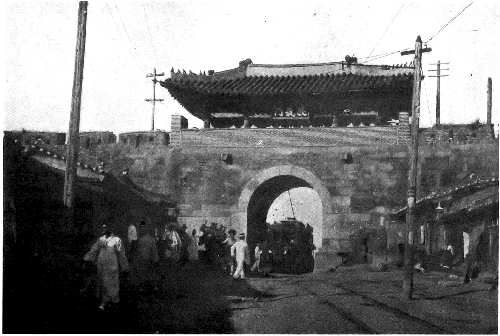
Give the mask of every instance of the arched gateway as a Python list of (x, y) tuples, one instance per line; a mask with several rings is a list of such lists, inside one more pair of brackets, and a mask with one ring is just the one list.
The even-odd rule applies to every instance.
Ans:
[(240, 230), (247, 233), (250, 237), (255, 228), (253, 226), (265, 221), (268, 209), (274, 200), (282, 193), (293, 188), (300, 187), (308, 187), (317, 192), (322, 204), (322, 221), (317, 225), (313, 225), (313, 229), (314, 243), (317, 249), (321, 248), (324, 229), (331, 210), (331, 202), (329, 192), (323, 185), (322, 181), (309, 171), (301, 167), (290, 165), (282, 165), (265, 169), (260, 172), (245, 185), (240, 196), (238, 205), (240, 216), (239, 220), (240, 224)]

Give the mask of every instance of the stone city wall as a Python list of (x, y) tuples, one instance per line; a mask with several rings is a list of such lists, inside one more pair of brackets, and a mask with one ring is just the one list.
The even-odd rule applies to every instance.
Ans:
[[(329, 258), (339, 251), (355, 252), (353, 242), (361, 236), (363, 230), (378, 230), (390, 225), (388, 218), (390, 210), (406, 204), (408, 163), (407, 145), (395, 145), (282, 147), (202, 146), (169, 147), (150, 156), (136, 159), (130, 170), (131, 178), (158, 192), (173, 195), (179, 206), (179, 221), (190, 228), (197, 228), (206, 221), (219, 223), (234, 228), (239, 232), (246, 231), (248, 203), (251, 195), (262, 182), (280, 175), (290, 175), (302, 180), (318, 192), (323, 203), (323, 222), (320, 228), (314, 228), (321, 231), (321, 248), (318, 253), (325, 253), (325, 263), (334, 263)], [(419, 193), (424, 193), (451, 185), (473, 173), (484, 176), (498, 175), (498, 142), (489, 143), (477, 144), (426, 146), (421, 148), (419, 171)]]
[(85, 149), (93, 148), (100, 145), (112, 144), (116, 143), (116, 136), (113, 132), (105, 131), (93, 131), (89, 132), (80, 132), (80, 147), (87, 148)]
[(169, 135), (167, 132), (159, 131), (144, 131), (142, 132), (133, 132), (123, 133), (119, 134), (119, 143), (125, 145), (133, 147), (138, 147), (143, 144), (164, 145), (169, 145)]
[(46, 144), (53, 145), (65, 145), (66, 134), (61, 132), (53, 132), (31, 131), (23, 130), (21, 131), (5, 131), (4, 134), (6, 138), (16, 139), (25, 145), (33, 144), (38, 141), (41, 141)]

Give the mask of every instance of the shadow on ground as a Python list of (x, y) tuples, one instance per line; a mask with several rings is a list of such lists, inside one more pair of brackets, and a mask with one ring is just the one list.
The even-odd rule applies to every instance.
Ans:
[(261, 293), (251, 288), (246, 281), (235, 281), (228, 276), (208, 266), (197, 264), (188, 264), (182, 269), (172, 269), (164, 270), (165, 278), (160, 281), (158, 290), (141, 293), (132, 290), (124, 279), (121, 294), (121, 303), (115, 308), (105, 312), (98, 311), (97, 307), (98, 303), (91, 290), (85, 293), (80, 293), (80, 281), (78, 271), (68, 278), (68, 274), (47, 274), (43, 268), (38, 268), (38, 272), (32, 272), (34, 267), (18, 267), (15, 271), (8, 269), (9, 274), (20, 276), (14, 281), (7, 280), (4, 284), (4, 332), (9, 333), (192, 333), (234, 333), (230, 318), (231, 314), (230, 307), (231, 302), (235, 297), (248, 298), (263, 297)]
[(84, 224), (69, 225), (60, 201), (62, 189), (62, 176), (27, 158), (22, 158), (14, 151), (4, 146), (4, 159), (4, 200), (11, 200), (15, 205), (15, 214), (4, 213), (4, 233), (15, 227), (16, 239), (4, 234), (3, 332), (8, 333), (224, 333), (233, 333), (230, 306), (233, 297), (257, 297), (262, 295), (250, 287), (246, 281), (235, 281), (215, 268), (197, 263), (188, 264), (183, 267), (160, 265), (158, 272), (162, 275), (157, 292), (139, 293), (132, 290), (125, 280), (121, 292), (122, 302), (113, 311), (101, 312), (97, 310), (97, 301), (91, 290), (81, 291), (89, 271), (84, 268), (82, 258), (89, 246), (96, 238), (83, 229)]

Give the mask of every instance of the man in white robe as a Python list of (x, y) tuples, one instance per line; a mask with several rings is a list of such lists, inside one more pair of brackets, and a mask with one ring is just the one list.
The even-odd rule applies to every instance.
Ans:
[(231, 250), (231, 256), (235, 258), (236, 262), (236, 269), (233, 275), (233, 279), (245, 279), (244, 264), (250, 264), (250, 260), (248, 246), (245, 240), (245, 234), (241, 233), (237, 242), (232, 245)]
[(104, 310), (109, 303), (118, 303), (120, 299), (119, 294), (120, 282), (119, 275), (120, 271), (127, 272), (129, 267), (128, 262), (122, 247), (122, 242), (120, 238), (116, 236), (104, 225), (105, 232), (91, 248), (91, 250), (84, 256), (84, 260), (89, 261), (94, 261), (97, 266), (97, 274), (98, 278), (97, 295), (100, 299), (99, 309)]

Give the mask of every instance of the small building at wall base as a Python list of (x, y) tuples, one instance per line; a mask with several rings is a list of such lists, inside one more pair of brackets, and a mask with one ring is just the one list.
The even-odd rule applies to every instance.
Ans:
[[(498, 205), (499, 196), (498, 187), (498, 177), (482, 178), (473, 175), (465, 182), (440, 192), (435, 192), (417, 200), (415, 209), (416, 219), (416, 230), (414, 234), (414, 241), (420, 251), (424, 251), (428, 255), (438, 255), (451, 246), (454, 253), (454, 263), (461, 263), (467, 254), (471, 254), (477, 257), (481, 265), (481, 269), (496, 269), (498, 265), (498, 223), (499, 218)], [(405, 219), (407, 207), (394, 212), (394, 216), (403, 226)]]

